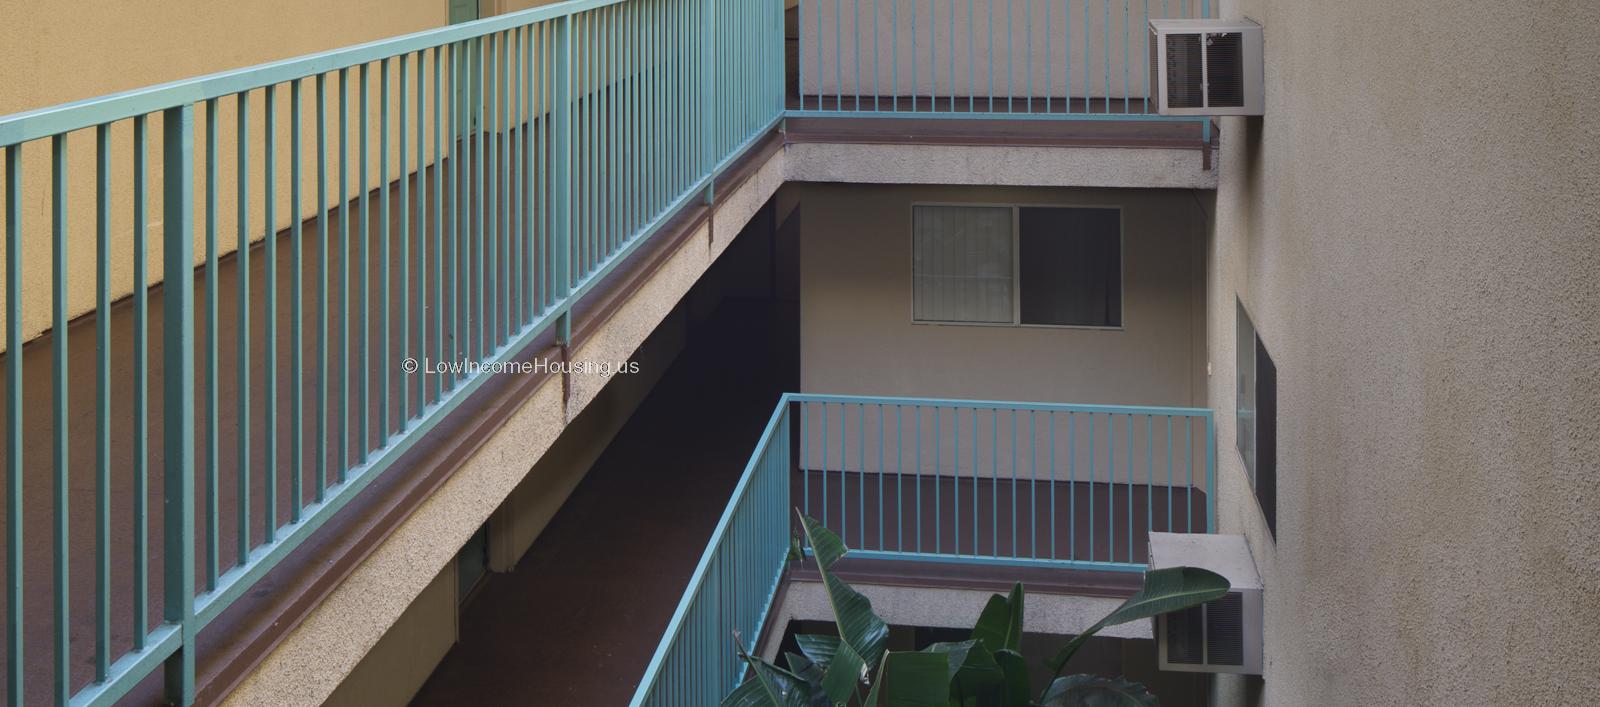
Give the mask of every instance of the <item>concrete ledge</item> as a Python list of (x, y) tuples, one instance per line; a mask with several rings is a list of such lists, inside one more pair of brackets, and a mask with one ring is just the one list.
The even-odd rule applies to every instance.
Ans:
[(948, 145), (807, 143), (788, 144), (788, 178), (793, 181), (892, 184), (978, 185), (1082, 187), (1216, 189), (1218, 172), (1215, 159), (1207, 168), (1203, 151), (1195, 148)]

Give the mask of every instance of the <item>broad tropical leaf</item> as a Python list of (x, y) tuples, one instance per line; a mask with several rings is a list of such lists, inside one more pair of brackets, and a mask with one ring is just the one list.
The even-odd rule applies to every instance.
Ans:
[(1231, 586), (1224, 577), (1208, 570), (1188, 567), (1176, 567), (1149, 571), (1144, 574), (1144, 586), (1117, 609), (1071, 640), (1051, 661), (1050, 666), (1057, 676), (1072, 656), (1089, 638), (1104, 628), (1192, 607), (1222, 597)]
[(826, 671), (838, 649), (840, 641), (838, 636), (819, 634), (797, 634), (795, 638), (798, 646), (804, 656), (814, 663), (819, 670)]
[(1113, 679), (1092, 675), (1080, 674), (1056, 679), (1046, 691), (1041, 701), (1042, 707), (1159, 707), (1159, 701), (1143, 685), (1120, 678)]
[(833, 610), (842, 642), (847, 643), (866, 664), (876, 664), (882, 656), (888, 635), (888, 626), (873, 612), (871, 601), (830, 572), (832, 565), (848, 551), (840, 537), (814, 519), (801, 514), (801, 522)]
[(1010, 650), (1000, 650), (995, 653), (994, 657), (1003, 675), (1003, 684), (1002, 697), (1004, 707), (1027, 707), (1029, 703), (1029, 694), (1031, 687), (1029, 672), (1026, 660), (1020, 653)]
[(819, 667), (803, 655), (785, 652), (785, 656), (789, 671), (799, 677), (811, 686), (814, 691), (820, 691), (822, 682), (823, 674)]
[(858, 687), (862, 685), (866, 675), (866, 663), (848, 644), (841, 641), (837, 643), (837, 651), (825, 671), (822, 683), (823, 690), (832, 704), (850, 704), (858, 694)]
[(972, 631), (972, 639), (982, 644), (991, 652), (1002, 650), (1019, 651), (1023, 625), (1023, 586), (1018, 582), (1011, 590), (1009, 597), (1004, 597), (998, 594), (992, 595), (988, 601)]
[(721, 707), (809, 707), (817, 703), (819, 696), (808, 682), (797, 675), (749, 654), (736, 636), (736, 649), (739, 657), (751, 666), (753, 675), (722, 700)]
[(948, 654), (940, 652), (889, 652), (885, 654), (884, 665), (877, 678), (885, 707), (948, 707), (950, 698), (949, 679), (950, 668)]
[(950, 671), (949, 680), (953, 681), (959, 671), (966, 662), (970, 651), (975, 647), (976, 643), (970, 640), (961, 642), (940, 642), (932, 644), (922, 650), (925, 652), (945, 653), (948, 657)]

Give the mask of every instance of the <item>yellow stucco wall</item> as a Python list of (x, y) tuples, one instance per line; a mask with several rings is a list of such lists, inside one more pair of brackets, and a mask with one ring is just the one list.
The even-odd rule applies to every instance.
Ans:
[[(447, 0), (285, 0), (270, 2), (175, 0), (152, 2), (66, 0), (46, 3), (3, 0), (0, 13), (0, 114), (9, 114), (413, 32), (447, 23)], [(24, 338), (32, 338), (50, 326), (50, 146), (48, 140), (28, 143), (22, 148), (22, 181)], [(91, 128), (68, 137), (69, 317), (92, 310), (95, 293), (95, 135)], [(132, 121), (121, 121), (112, 127), (111, 275), (113, 299), (132, 290)], [(219, 158), (218, 236), (221, 252), (232, 252), (236, 235), (234, 189), (234, 103), (228, 98), (219, 102)], [(251, 94), (252, 195), (249, 215), (253, 240), (262, 238), (263, 97), (260, 90)], [(151, 281), (160, 280), (160, 116), (150, 122)], [(278, 228), (289, 223), (289, 89), (280, 86), (278, 98)], [(314, 84), (303, 87), (303, 156), (308, 177), (315, 169)], [(197, 244), (203, 244), (204, 112), (197, 108)], [(328, 85), (330, 121), (335, 119), (336, 80)], [(378, 70), (372, 69), (373, 113), (377, 112)], [(314, 208), (314, 188), (305, 190), (302, 207)]]

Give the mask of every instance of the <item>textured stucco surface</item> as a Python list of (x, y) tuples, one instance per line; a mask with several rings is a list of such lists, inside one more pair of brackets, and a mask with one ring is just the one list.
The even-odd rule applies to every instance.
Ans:
[[(574, 377), (572, 401), (564, 406), (561, 379), (553, 376), (538, 388), (500, 429), (293, 631), (225, 700), (233, 705), (317, 704), (325, 700), (477, 529), (507, 497), (597, 389), (599, 381)], [(680, 245), (641, 289), (629, 298), (574, 355), (574, 360), (625, 360), (682, 297), (754, 212), (746, 203), (763, 204), (781, 183), (783, 155), (779, 151), (761, 167), (757, 177), (747, 181), (718, 208), (713, 220), (722, 245), (708, 248), (704, 225)]]
[[(448, 6), (444, 0), (279, 0), (272, 2), (77, 0), (37, 2), (0, 1), (0, 116), (353, 45), (445, 25)], [(51, 150), (48, 139), (22, 146), (23, 339), (31, 339), (50, 326)], [(69, 317), (92, 311), (95, 295), (95, 131), (81, 130), (68, 136)], [(111, 297), (130, 294), (133, 286), (133, 121), (123, 120), (111, 125)], [(236, 100), (219, 98), (217, 177), (219, 254), (233, 251), (236, 241)], [(250, 95), (250, 202), (247, 214), (252, 240), (263, 239), (265, 134), (264, 90)], [(161, 280), (161, 115), (149, 118), (148, 154), (150, 278)], [(290, 226), (290, 90), (285, 84), (277, 92), (277, 229)], [(204, 255), (204, 208), (205, 111), (203, 103), (195, 109), (196, 258)], [(315, 82), (302, 85), (303, 163), (308, 182), (315, 178)], [(335, 74), (327, 83), (330, 151), (337, 139), (338, 80)], [(376, 144), (379, 124), (379, 70), (372, 68), (369, 131)], [(368, 165), (370, 184), (378, 183), (381, 148), (373, 146)], [(316, 213), (315, 188), (305, 188), (301, 199), (305, 215)], [(352, 192), (358, 182), (359, 166), (353, 159), (348, 167)], [(351, 72), (350, 111), (356, 112), (355, 72)], [(390, 147), (391, 161), (398, 166), (397, 140)], [(352, 144), (361, 120), (351, 117)], [(332, 166), (330, 178), (337, 179), (338, 164)]]
[[(1493, 704), (1592, 704), (1600, 687), (1600, 273), (1600, 49), (1600, 18), (1586, 2), (1227, 1), (1223, 16), (1247, 15), (1266, 26), (1266, 118), (1223, 120), (1223, 170), (1208, 261), (1211, 394), (1225, 412), (1234, 393), (1234, 297), (1247, 306), (1279, 370), (1279, 522), (1276, 543), (1268, 536), (1233, 446), (1234, 418), (1218, 415), (1222, 531), (1247, 534), (1267, 582), (1265, 703), (1276, 705)], [(1228, 679), (1218, 685), (1231, 695), (1256, 689)]]
[(789, 145), (789, 178), (794, 181), (898, 184), (955, 184), (982, 185), (1212, 189), (1216, 187), (1219, 162), (1214, 160), (1211, 169), (1203, 169), (1203, 154), (1199, 149), (932, 145), (801, 143)]

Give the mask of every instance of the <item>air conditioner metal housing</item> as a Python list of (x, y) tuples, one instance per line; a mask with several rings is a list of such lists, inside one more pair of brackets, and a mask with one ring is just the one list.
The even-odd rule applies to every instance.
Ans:
[(1149, 545), (1149, 569), (1184, 566), (1208, 569), (1228, 579), (1232, 588), (1223, 598), (1182, 611), (1158, 616), (1154, 624), (1159, 669), (1171, 671), (1247, 674), (1261, 675), (1263, 666), (1263, 586), (1244, 536), (1151, 532)]
[(1264, 114), (1263, 71), (1263, 35), (1261, 25), (1249, 20), (1175, 19), (1153, 19), (1149, 21), (1150, 84), (1159, 114), (1177, 116), (1243, 116)]

